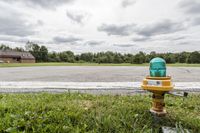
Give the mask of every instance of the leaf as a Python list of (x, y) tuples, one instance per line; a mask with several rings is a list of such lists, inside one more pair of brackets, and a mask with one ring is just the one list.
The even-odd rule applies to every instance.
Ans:
[(17, 128), (15, 127), (10, 127), (4, 131), (8, 132), (12, 132), (17, 131)]

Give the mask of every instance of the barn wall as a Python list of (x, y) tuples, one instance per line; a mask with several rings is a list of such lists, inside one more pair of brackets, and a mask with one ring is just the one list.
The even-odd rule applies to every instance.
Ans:
[(35, 63), (35, 60), (23, 60), (22, 58), (21, 63)]
[(23, 60), (23, 59), (19, 61), (15, 60), (12, 58), (0, 58), (0, 60), (4, 61), (6, 63), (35, 63), (35, 60), (32, 59), (28, 60), (29, 59)]
[(15, 60), (12, 58), (0, 58), (0, 60), (4, 61), (6, 63), (21, 63), (19, 61)]

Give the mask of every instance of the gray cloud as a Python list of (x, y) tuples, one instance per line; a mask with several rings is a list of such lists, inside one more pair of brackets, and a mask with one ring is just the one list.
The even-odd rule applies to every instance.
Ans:
[(200, 1), (196, 0), (182, 0), (182, 2), (181, 0), (179, 4), (178, 4), (180, 8), (182, 8), (186, 13), (193, 14), (200, 14)]
[(25, 43), (29, 41), (30, 40), (24, 37), (8, 36), (0, 36), (0, 41), (14, 42)]
[(187, 37), (183, 36), (179, 36), (181, 37), (174, 37), (169, 39), (173, 41), (182, 40), (186, 38)]
[(34, 25), (31, 24), (27, 24), (25, 20), (24, 20), (18, 16), (18, 17), (11, 18), (1, 17), (0, 15), (0, 34), (6, 35), (21, 36), (26, 36), (33, 35), (35, 33), (34, 29)]
[(136, 37), (132, 38), (132, 41), (137, 42), (142, 42), (152, 39), (150, 37), (140, 36), (141, 37)]
[(102, 24), (99, 28), (98, 26), (98, 31), (105, 32), (109, 35), (110, 35), (128, 36), (134, 33), (139, 35), (144, 37), (142, 38), (134, 39), (137, 41), (141, 41), (150, 37), (151, 36), (159, 35), (161, 34), (165, 34), (174, 33), (183, 30), (184, 28), (183, 24), (181, 23), (172, 22), (171, 20), (167, 19), (154, 23), (143, 25), (138, 25), (133, 23), (131, 24), (118, 25), (112, 24)]
[(188, 45), (192, 43), (190, 42), (191, 43), (188, 42), (180, 42), (176, 44), (179, 45)]
[(37, 21), (34, 25), (34, 22), (29, 23), (28, 20), (25, 19), (23, 14), (14, 8), (6, 6), (5, 7), (3, 3), (2, 5), (0, 5), (1, 10), (3, 11), (5, 11), (0, 13), (0, 35), (5, 35), (20, 36), (22, 37), (32, 35), (35, 33), (35, 32), (34, 28), (38, 26)]
[(84, 15), (82, 14), (75, 14), (71, 12), (67, 12), (66, 14), (68, 18), (72, 20), (74, 22), (79, 23), (83, 23)]
[(38, 20), (37, 23), (38, 26), (43, 26), (44, 24), (45, 23), (41, 20)]
[(76, 23), (79, 24), (84, 24), (85, 21), (88, 20), (91, 15), (91, 14), (88, 13), (83, 11), (77, 10), (70, 10), (72, 11), (68, 11), (67, 10), (66, 15), (71, 21)]
[(70, 36), (68, 37), (63, 37), (57, 36), (53, 38), (54, 43), (60, 43), (58, 44), (63, 43), (75, 43), (79, 41), (82, 41), (82, 39), (77, 37)]
[(106, 42), (103, 41), (88, 41), (84, 44), (92, 46), (100, 45)]
[(200, 17), (197, 17), (192, 20), (192, 25), (196, 26), (200, 25)]
[[(3, 11), (1, 12), (0, 13), (0, 35), (16, 36), (21, 37), (29, 36), (35, 34), (36, 31), (35, 30), (38, 26), (42, 26), (43, 24), (44, 23), (40, 20), (28, 22), (30, 21), (27, 19), (26, 18), (25, 14), (24, 14), (17, 9), (10, 6), (8, 5), (10, 4), (6, 4), (2, 2), (1, 1), (0, 8)], [(31, 17), (30, 15), (29, 17)]]
[(134, 24), (119, 25), (109, 24), (111, 25), (107, 24), (102, 24), (99, 28), (98, 26), (98, 31), (105, 32), (109, 35), (116, 35), (123, 36), (127, 36), (133, 33), (133, 29), (134, 29), (136, 25)]
[(26, 5), (30, 7), (34, 7), (49, 8), (55, 8), (55, 7), (66, 3), (70, 3), (76, 0), (23, 0), (19, 1), (13, 0), (3, 0), (3, 1), (12, 3), (16, 2), (17, 3), (21, 2), (21, 3)]
[(122, 47), (132, 47), (136, 45), (134, 44), (113, 44), (113, 46)]
[(125, 8), (132, 5), (136, 3), (136, 0), (123, 0), (121, 4), (123, 8), (124, 7)]
[(33, 42), (39, 44), (47, 44), (48, 42), (43, 40), (30, 38), (29, 37), (25, 37), (13, 36), (0, 36), (0, 42), (13, 43), (13, 42), (16, 43), (21, 43), (26, 44), (29, 40), (29, 42)]
[(171, 22), (173, 21), (166, 19), (168, 20), (163, 20), (159, 22), (143, 26), (138, 27), (136, 31), (135, 32), (140, 35), (148, 37), (151, 36), (163, 34), (167, 34), (172, 33), (183, 30), (184, 28), (182, 24), (181, 23)]

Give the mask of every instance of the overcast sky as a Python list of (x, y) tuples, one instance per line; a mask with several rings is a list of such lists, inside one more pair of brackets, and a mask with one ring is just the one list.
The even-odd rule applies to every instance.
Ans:
[(126, 53), (135, 53), (139, 51), (150, 52), (150, 51), (163, 52), (170, 52), (189, 51), (200, 50), (200, 0), (0, 0), (0, 43), (7, 44), (12, 47), (24, 47), (27, 41), (31, 41), (48, 47), (50, 51), (60, 51), (71, 50), (76, 53), (107, 51), (114, 51)]

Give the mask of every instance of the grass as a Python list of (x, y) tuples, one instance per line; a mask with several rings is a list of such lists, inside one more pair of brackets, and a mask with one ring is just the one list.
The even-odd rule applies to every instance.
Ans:
[(0, 64), (0, 67), (24, 67), (39, 66), (147, 66), (147, 64), (130, 64), (126, 63), (118, 64), (112, 64), (106, 63), (108, 64), (104, 63), (106, 64), (91, 63), (63, 63), (65, 62), (61, 63), (55, 63), (51, 62), (49, 63), (15, 63), (5, 64), (7, 63)]
[[(52, 63), (15, 63), (5, 64), (7, 63), (0, 64), (0, 67), (25, 67), (40, 66), (146, 66), (150, 65), (148, 63), (140, 64), (132, 64), (128, 63), (114, 64), (110, 63), (112, 64), (107, 63), (106, 65), (106, 63), (102, 64), (94, 63), (54, 63), (50, 62)], [(178, 63), (174, 64), (167, 64), (167, 66), (176, 67), (200, 67), (200, 64), (191, 64), (181, 63)]]
[[(49, 132), (55, 132), (66, 133), (70, 132), (75, 133), (83, 132), (94, 133), (130, 133), (134, 132), (143, 133), (141, 132), (149, 133), (151, 132), (152, 118), (148, 111), (151, 103), (151, 99), (149, 95), (120, 96), (102, 95), (98, 96), (85, 94), (72, 94), (68, 93), (64, 94), (53, 94), (41, 93), (39, 94), (0, 94), (0, 132)], [(186, 128), (195, 133), (200, 132), (200, 95), (193, 95), (184, 100), (176, 97), (168, 96), (166, 99), (166, 106), (169, 113), (163, 121), (164, 126), (179, 127)]]

